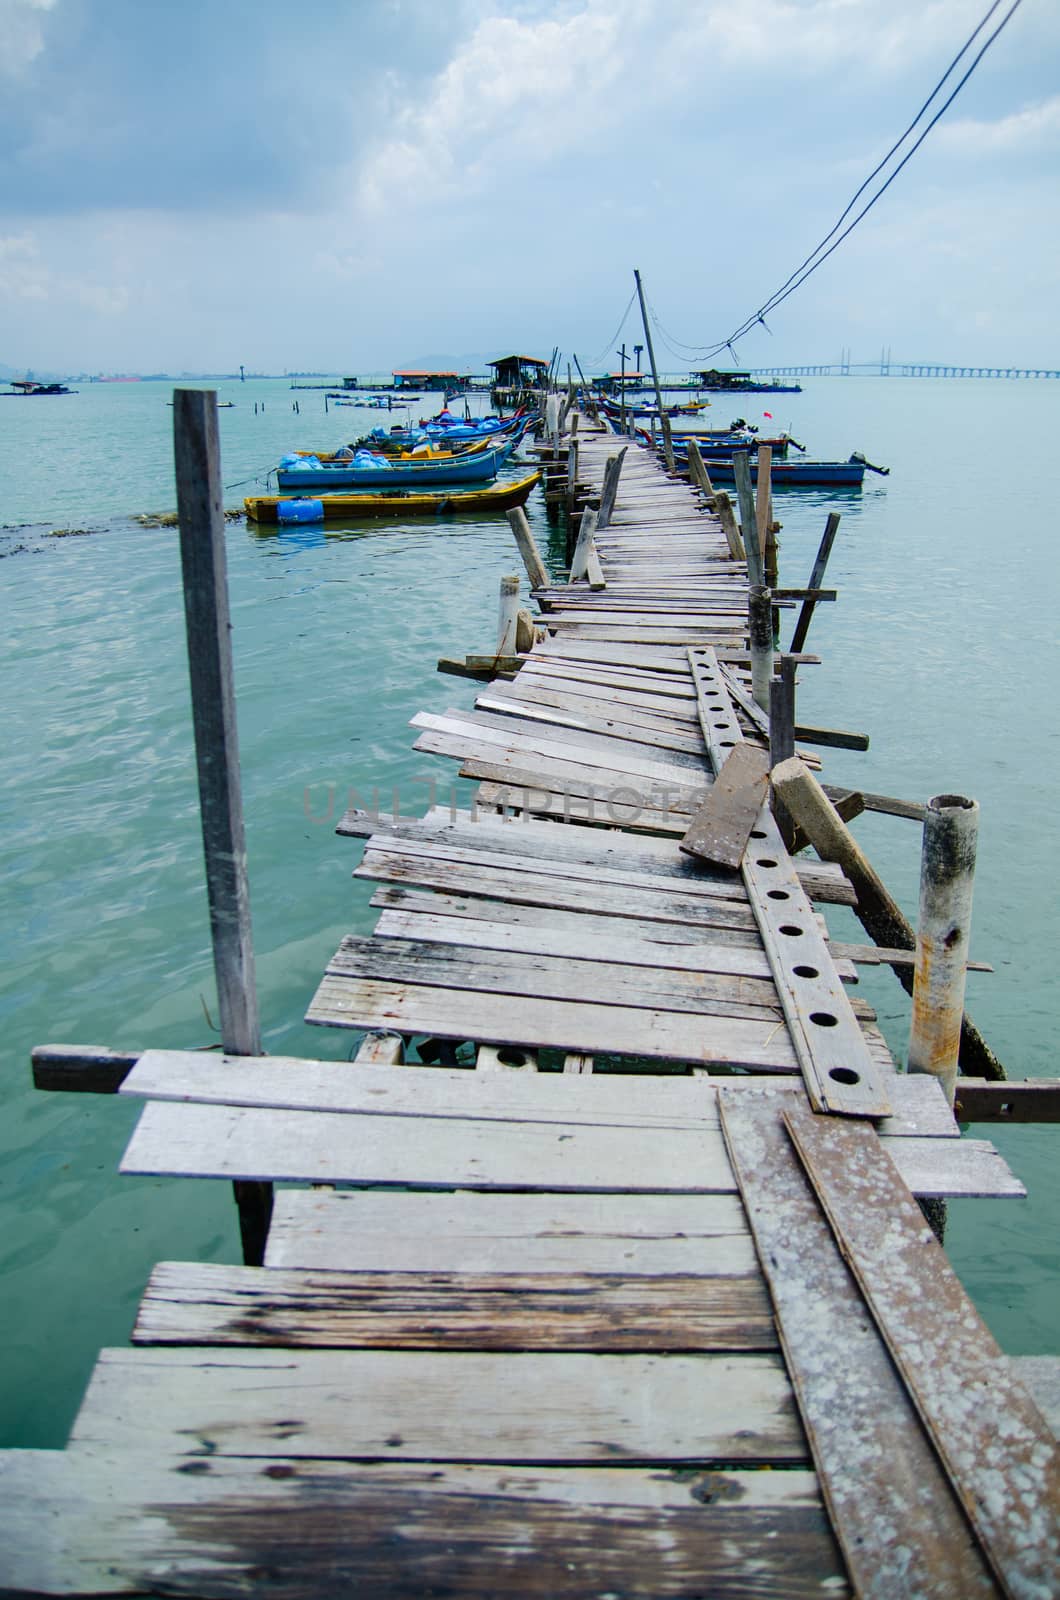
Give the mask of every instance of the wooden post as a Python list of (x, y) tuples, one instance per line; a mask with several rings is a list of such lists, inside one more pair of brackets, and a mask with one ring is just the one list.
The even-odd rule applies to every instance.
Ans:
[(908, 1071), (931, 1074), (938, 1079), (951, 1106), (954, 1099), (963, 1011), (978, 827), (978, 804), (959, 795), (941, 795), (929, 800), (923, 836), (919, 912)]
[(519, 606), (519, 589), (520, 581), (517, 573), (501, 577), (497, 656), (512, 656), (516, 654), (517, 621)]
[(579, 463), (579, 447), (575, 438), (569, 447), (567, 459), (566, 508), (569, 515), (573, 513), (577, 490)]
[(698, 445), (695, 440), (689, 440), (687, 450), (690, 478), (706, 495), (712, 497), (716, 494)]
[(748, 452), (738, 451), (733, 454), (734, 474), (740, 511), (741, 531), (747, 554), (748, 576), (751, 583), (761, 585), (765, 581), (761, 547), (758, 540), (756, 508), (752, 491)]
[(777, 586), (777, 549), (773, 526), (771, 483), (772, 450), (770, 446), (761, 446), (757, 453), (756, 502), (756, 529), (759, 549), (762, 554), (764, 581), (771, 589)]
[(602, 529), (608, 526), (617, 500), (618, 485), (622, 467), (628, 446), (624, 445), (617, 455), (609, 458), (606, 462), (600, 504), (597, 521), (597, 528)]
[(771, 592), (763, 584), (754, 584), (750, 586), (748, 608), (749, 633), (753, 699), (767, 713), (770, 705), (770, 685), (773, 674), (773, 638)]
[(746, 561), (746, 553), (729, 496), (723, 491), (716, 491), (715, 496), (715, 509), (727, 541), (731, 557), (737, 561)]
[[(813, 590), (821, 588), (829, 557), (840, 521), (840, 513), (829, 513), (825, 528), (811, 574), (808, 589)], [(792, 654), (803, 651), (806, 637), (816, 604), (815, 600), (807, 599), (803, 603), (794, 631), (790, 647)]]
[(547, 589), (550, 585), (549, 574), (540, 555), (523, 507), (513, 507), (506, 513), (528, 576), (531, 588), (535, 590)]
[[(795, 661), (789, 656), (779, 656), (779, 672), (771, 678), (769, 686), (769, 764), (771, 770), (795, 755)], [(774, 792), (772, 799), (774, 817), (789, 853), (796, 839), (796, 830), (790, 814), (781, 799)]]
[(788, 655), (779, 656), (779, 674), (771, 678), (769, 692), (769, 718), (770, 764), (772, 769), (795, 755), (795, 662)]
[(593, 543), (593, 537), (598, 525), (598, 512), (586, 507), (582, 512), (579, 532), (569, 571), (569, 579), (571, 583), (587, 577), (589, 556)]
[(653, 381), (662, 432), (664, 452), (667, 469), (672, 475), (675, 471), (675, 464), (669, 418), (665, 415), (650, 329), (647, 316), (644, 296), (640, 273), (635, 269), (634, 273), (652, 374)]
[[(216, 391), (174, 390), (174, 453), (191, 695), (207, 887), (222, 1044), (226, 1054), (263, 1055), (255, 980), (234, 694)], [(238, 1181), (234, 1184), (245, 1263), (261, 1265), (272, 1210), (273, 1190), (269, 1183)]]
[[(773, 787), (822, 859), (839, 863), (857, 893), (856, 913), (873, 940), (882, 947), (913, 951), (917, 945), (914, 930), (845, 825), (817, 780), (798, 758), (793, 758), (772, 772)], [(961, 1028), (960, 1065), (966, 1074), (1001, 1081), (1008, 1075), (970, 1017), (965, 1012)], [(896, 966), (893, 970), (907, 992), (913, 993), (914, 974), (908, 967)]]

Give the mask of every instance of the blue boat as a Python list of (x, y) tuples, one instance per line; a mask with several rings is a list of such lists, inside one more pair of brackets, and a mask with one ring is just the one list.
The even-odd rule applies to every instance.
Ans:
[(285, 457), (277, 471), (278, 486), (282, 490), (329, 492), (358, 488), (384, 492), (392, 488), (414, 488), (427, 490), (436, 486), (489, 481), (515, 448), (515, 439), (507, 439), (496, 448), (438, 461), (394, 460), (361, 451), (349, 462), (323, 462), (317, 457)]
[[(866, 468), (865, 460), (852, 457), (843, 463), (811, 460), (773, 461), (771, 468), (771, 481), (774, 488), (831, 485), (857, 487), (862, 485)], [(719, 460), (711, 459), (706, 465), (712, 483), (731, 483), (735, 481), (734, 467), (731, 459)], [(757, 481), (757, 457), (752, 455), (749, 462), (752, 481)]]

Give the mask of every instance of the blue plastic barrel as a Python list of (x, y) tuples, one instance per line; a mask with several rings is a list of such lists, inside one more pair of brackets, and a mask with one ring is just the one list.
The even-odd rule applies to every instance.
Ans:
[(320, 522), (324, 520), (323, 502), (318, 498), (297, 498), (277, 501), (277, 521), (282, 524)]

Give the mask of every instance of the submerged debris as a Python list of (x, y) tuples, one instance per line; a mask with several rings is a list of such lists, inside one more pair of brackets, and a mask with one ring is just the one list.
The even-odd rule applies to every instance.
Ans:
[[(178, 527), (178, 516), (176, 512), (165, 512), (163, 513), (142, 513), (135, 516), (134, 520), (143, 527)], [(241, 507), (225, 509), (223, 514), (226, 521), (242, 520), (245, 516), (245, 510)]]

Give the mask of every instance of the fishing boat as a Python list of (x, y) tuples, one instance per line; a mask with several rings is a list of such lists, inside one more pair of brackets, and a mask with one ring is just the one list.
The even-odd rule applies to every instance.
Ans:
[[(402, 458), (428, 451), (432, 454), (456, 455), (497, 447), (510, 440), (513, 447), (520, 442), (532, 419), (524, 414), (511, 417), (499, 427), (482, 433), (448, 430), (433, 432), (426, 429), (396, 426), (389, 431), (378, 428), (343, 448), (348, 452), (363, 448), (382, 455)], [(322, 461), (338, 458), (337, 452), (316, 452)]]
[(448, 448), (444, 442), (425, 441), (415, 447), (396, 449), (387, 441), (372, 439), (358, 441), (334, 451), (297, 450), (290, 453), (288, 460), (315, 458), (325, 465), (353, 465), (359, 452), (364, 452), (393, 463), (451, 461), (498, 449), (508, 441), (502, 435), (493, 438), (454, 444)]
[(35, 380), (10, 380), (10, 391), (12, 395), (29, 396), (46, 396), (63, 395), (78, 392), (59, 382), (45, 383)]
[(424, 517), (468, 513), (482, 514), (503, 511), (525, 504), (531, 491), (541, 478), (541, 472), (537, 471), (522, 479), (468, 491), (449, 492), (420, 492), (405, 490), (377, 493), (335, 494), (327, 497), (255, 496), (243, 500), (248, 520), (259, 523), (286, 525), (362, 519)]
[[(756, 435), (710, 435), (682, 434), (672, 436), (672, 444), (676, 456), (687, 456), (689, 442), (696, 442), (703, 459), (728, 458), (736, 451), (743, 450), (753, 453), (764, 447), (770, 447), (774, 457), (785, 458), (791, 445), (800, 450), (804, 449), (788, 435), (763, 438)], [(639, 430), (642, 437), (648, 437), (643, 430)]]
[[(710, 401), (698, 400), (664, 406), (664, 414), (671, 418), (697, 416), (710, 405)], [(660, 413), (657, 402), (630, 399), (625, 406), (625, 415), (637, 419), (659, 418)], [(601, 406), (612, 422), (620, 420), (623, 408), (620, 404), (614, 401), (604, 401)]]
[(514, 440), (507, 440), (496, 448), (440, 459), (424, 458), (399, 460), (358, 452), (351, 461), (322, 461), (316, 457), (285, 457), (277, 471), (278, 488), (303, 491), (313, 489), (328, 493), (342, 489), (375, 489), (383, 486), (424, 488), (492, 479), (514, 449)]
[(697, 369), (691, 373), (697, 387), (708, 391), (732, 393), (802, 393), (800, 384), (786, 384), (775, 381), (757, 380), (749, 373), (739, 370)]
[[(792, 461), (774, 460), (771, 467), (771, 480), (773, 488), (792, 487), (813, 487), (826, 485), (858, 487), (862, 485), (868, 464), (863, 457), (852, 455), (846, 462), (799, 460)], [(735, 481), (734, 463), (729, 459), (709, 460), (708, 470), (712, 483), (731, 483)], [(757, 481), (757, 455), (751, 454), (749, 463), (752, 482)], [(872, 468), (882, 473), (887, 469)]]

